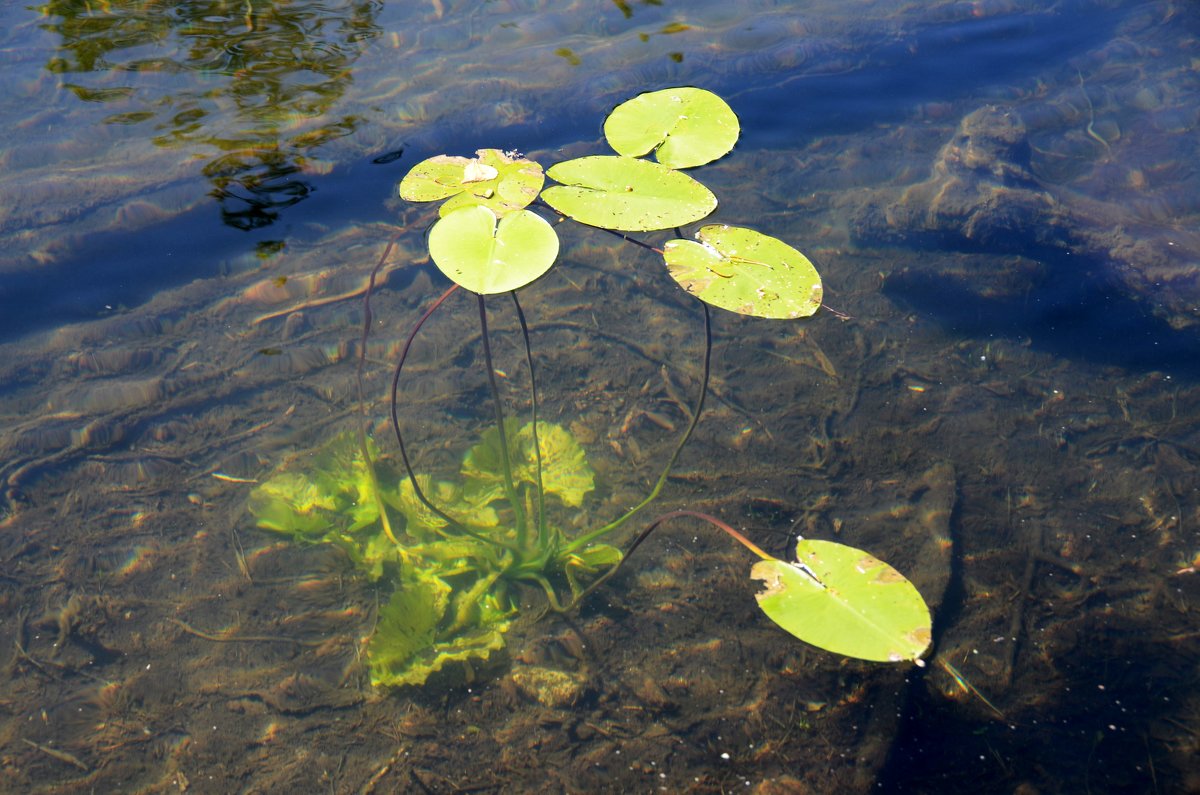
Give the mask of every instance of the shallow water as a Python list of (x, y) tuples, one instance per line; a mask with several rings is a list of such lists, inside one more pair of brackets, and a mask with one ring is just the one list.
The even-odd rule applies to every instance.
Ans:
[[(1014, 792), (1195, 791), (1197, 616), (1200, 548), (1197, 227), (1198, 12), (1174, 2), (715, 3), (263, 3), (187, 4), (55, 2), (0, 11), (3, 62), (0, 242), (0, 520), (0, 791), (69, 792), (484, 791)], [(424, 254), (433, 211), (395, 198), (396, 181), (422, 158), (491, 146), (522, 151), (544, 164), (605, 149), (599, 126), (613, 105), (643, 90), (688, 83), (716, 90), (737, 111), (744, 132), (734, 153), (695, 172), (720, 198), (716, 220), (753, 226), (797, 245), (823, 273), (826, 308), (809, 322), (768, 322), (715, 312), (713, 373), (705, 415), (656, 506), (713, 512), (782, 557), (799, 533), (867, 548), (911, 576), (935, 611), (933, 663), (923, 669), (855, 663), (803, 646), (757, 612), (747, 556), (698, 524), (666, 526), (575, 613), (544, 615), (537, 593), (507, 635), (507, 653), (416, 690), (372, 690), (363, 651), (387, 592), (327, 546), (299, 546), (257, 527), (245, 504), (252, 487), (358, 423), (357, 376), (366, 277), (394, 238), (374, 295), (364, 375), (370, 424), (388, 468), (398, 466), (387, 420), (391, 368), (412, 322), (447, 285)], [(609, 521), (648, 492), (685, 423), (700, 381), (700, 312), (649, 252), (566, 222), (559, 266), (521, 294), (533, 331), (543, 417), (572, 427), (597, 475), (598, 489), (562, 522), (571, 533)], [(402, 382), (402, 418), (420, 470), (452, 474), (491, 416), (472, 306), (460, 295), (424, 329)], [(495, 301), (495, 348), (509, 409), (527, 411), (527, 374), (512, 312)]]

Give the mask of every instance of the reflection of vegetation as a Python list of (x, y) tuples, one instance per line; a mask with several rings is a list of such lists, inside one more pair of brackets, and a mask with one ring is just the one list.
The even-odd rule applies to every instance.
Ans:
[[(310, 149), (354, 131), (361, 119), (353, 116), (328, 117), (351, 79), (351, 67), (361, 50), (361, 41), (379, 34), (374, 18), (379, 4), (357, 0), (304, 0), (284, 3), (261, 0), (197, 0), (181, 3), (147, 3), (140, 0), (112, 0), (101, 4), (80, 0), (51, 0), (39, 9), (48, 19), (44, 26), (62, 36), (60, 51), (47, 64), (48, 70), (73, 77), (63, 85), (85, 101), (135, 103), (139, 106), (108, 117), (109, 123), (134, 124), (156, 120), (154, 143), (163, 146), (199, 146), (217, 150), (204, 169), (228, 223), (246, 229), (272, 223), (280, 209), (302, 200), (311, 188), (296, 176), (309, 165)], [(104, 73), (103, 85), (84, 85), (87, 73)]]
[[(631, 5), (623, 0), (613, 0), (614, 5), (621, 11), (625, 18), (631, 18), (633, 15), (633, 9)], [(641, 5), (662, 6), (662, 0), (641, 0)]]

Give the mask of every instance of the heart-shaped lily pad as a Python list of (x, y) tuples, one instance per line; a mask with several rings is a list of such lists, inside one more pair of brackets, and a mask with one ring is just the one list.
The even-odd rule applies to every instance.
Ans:
[(796, 564), (770, 558), (755, 563), (750, 577), (764, 581), (765, 589), (755, 596), (762, 610), (782, 628), (805, 642), (839, 655), (880, 662), (918, 661), (931, 643), (931, 617), (927, 606), (916, 588), (893, 567), (856, 548), (829, 541), (799, 539)]
[(697, 221), (708, 215), (717, 205), (716, 197), (704, 186), (689, 176), (657, 163), (628, 157), (590, 156), (557, 163), (546, 174), (563, 185), (547, 187), (541, 197), (562, 214), (589, 225), (622, 231), (644, 231), (668, 229)]
[(821, 305), (823, 291), (820, 276), (810, 261), (800, 252), (776, 238), (749, 229), (724, 225), (709, 225), (700, 229), (697, 235), (698, 241), (676, 240), (666, 243), (663, 248), (664, 258), (671, 275), (679, 284), (705, 302), (733, 312), (761, 317), (791, 319), (812, 316)]
[(462, 207), (476, 205), (486, 206), (499, 216), (524, 208), (536, 198), (544, 183), (543, 169), (539, 164), (514, 153), (506, 153), (496, 149), (477, 150), (475, 158), (441, 155), (424, 160), (413, 167), (399, 184), (399, 196), (409, 201), (433, 201), (448, 199), (438, 211), (442, 217)]
[(466, 289), (479, 294), (494, 294), (518, 289), (537, 279), (549, 269), (557, 257), (559, 242), (553, 227), (541, 217), (528, 210), (518, 210), (500, 218), (488, 207), (475, 205), (463, 207), (443, 216), (432, 228), (429, 235), (429, 251), (436, 265), (447, 277)]
[(731, 150), (737, 141), (740, 131), (738, 119), (727, 103), (712, 92), (692, 87), (679, 87), (644, 93), (617, 106), (605, 121), (604, 132), (609, 143), (621, 156), (640, 157), (655, 149), (658, 162), (672, 168), (689, 168), (716, 160)]

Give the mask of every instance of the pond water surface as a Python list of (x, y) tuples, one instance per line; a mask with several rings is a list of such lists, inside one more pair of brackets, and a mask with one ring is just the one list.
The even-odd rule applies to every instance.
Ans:
[[(51, 2), (0, 9), (0, 119), (0, 547), (0, 791), (7, 792), (806, 792), (1199, 792), (1200, 406), (1200, 36), (1195, 4), (1117, 0), (930, 2), (353, 2)], [(934, 643), (926, 667), (855, 662), (803, 645), (758, 612), (747, 552), (699, 523), (665, 525), (577, 609), (558, 614), (531, 588), (495, 654), (448, 667), (422, 687), (373, 688), (367, 646), (396, 583), (357, 564), (340, 548), (262, 529), (246, 508), (251, 491), (279, 471), (302, 469), (337, 434), (366, 426), (391, 477), (401, 469), (389, 418), (392, 371), (413, 322), (449, 285), (425, 253), (435, 209), (399, 200), (397, 181), (422, 159), (490, 147), (521, 152), (545, 165), (607, 150), (600, 125), (616, 104), (644, 91), (685, 84), (708, 88), (728, 100), (743, 128), (734, 152), (694, 172), (721, 200), (711, 220), (755, 227), (803, 250), (823, 274), (825, 306), (809, 321), (766, 321), (715, 310), (707, 408), (654, 506), (607, 540), (624, 547), (656, 512), (688, 507), (722, 517), (772, 554), (786, 558), (798, 534), (866, 548), (910, 576), (934, 611)], [(568, 536), (613, 520), (649, 493), (688, 422), (703, 375), (703, 315), (650, 251), (567, 221), (557, 266), (521, 293), (536, 360), (541, 418), (570, 429), (594, 470), (596, 486), (580, 506), (555, 514)], [(493, 416), (474, 306), (456, 294), (423, 329), (405, 368), (398, 411), (417, 470), (450, 479)], [(494, 368), (509, 411), (529, 411), (529, 373), (512, 304), (492, 299)], [(363, 348), (364, 290), (377, 264), (369, 334)]]

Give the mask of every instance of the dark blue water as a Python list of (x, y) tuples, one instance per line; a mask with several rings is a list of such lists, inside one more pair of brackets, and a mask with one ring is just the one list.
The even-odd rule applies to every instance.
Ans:
[[(395, 185), (412, 164), (438, 153), (468, 153), (485, 144), (526, 151), (564, 146), (600, 135), (600, 120), (576, 109), (580, 98), (568, 95), (548, 104), (558, 106), (525, 123), (500, 129), (463, 129), (452, 122), (414, 130), (406, 138), (337, 164), (329, 175), (282, 174), (258, 186), (257, 194), (234, 189), (162, 224), (128, 233), (116, 231), (89, 236), (78, 255), (35, 270), (7, 274), (0, 288), (0, 301), (8, 310), (0, 317), (0, 340), (13, 339), (33, 331), (137, 306), (163, 288), (219, 275), (259, 246), (278, 240), (308, 241), (310, 226), (331, 227), (390, 219), (384, 203), (394, 195)], [(687, 68), (700, 58), (684, 51), (683, 69), (662, 67), (640, 73), (648, 82), (629, 88), (633, 92), (693, 82), (734, 98), (733, 103), (743, 123), (742, 149), (764, 149), (901, 122), (914, 106), (1012, 96), (1043, 70), (1109, 38), (1114, 25), (1130, 12), (1125, 5), (1107, 9), (1077, 2), (1052, 12), (974, 17), (962, 9), (948, 11), (949, 21), (925, 21), (894, 34), (882, 21), (879, 28), (860, 22), (843, 33), (837, 49), (814, 47), (815, 59), (793, 72), (764, 61), (749, 77), (723, 75), (708, 65)], [(204, 182), (196, 182), (197, 193), (206, 192)]]

